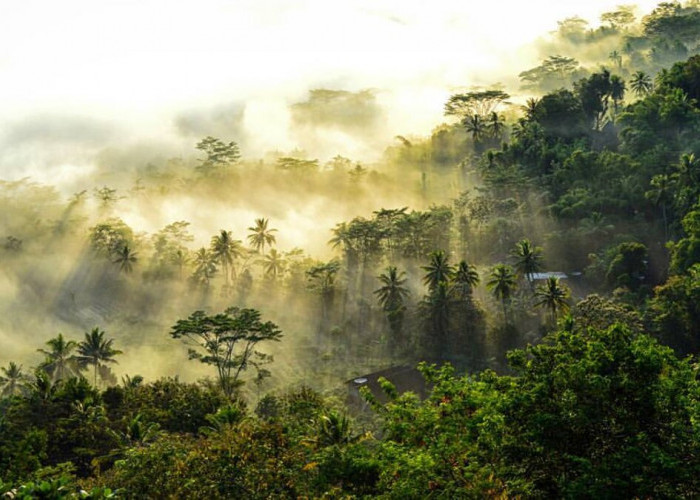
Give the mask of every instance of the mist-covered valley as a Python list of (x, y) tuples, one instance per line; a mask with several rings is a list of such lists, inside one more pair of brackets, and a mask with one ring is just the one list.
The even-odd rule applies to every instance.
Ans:
[[(216, 91), (173, 104), (133, 106), (126, 98), (68, 110), (65, 104), (9, 109), (0, 133), (0, 494), (37, 496), (42, 488), (70, 496), (145, 498), (394, 497), (693, 497), (697, 495), (698, 407), (700, 180), (700, 4), (693, 2), (611, 6), (554, 21), (538, 38), (513, 29), (524, 41), (510, 56), (495, 48), (467, 62), (416, 52), (414, 80), (367, 55), (370, 71), (351, 73), (353, 57), (335, 74), (323, 64), (279, 93), (249, 75), (240, 77), (239, 96)], [(445, 27), (444, 42), (475, 22), (440, 8), (424, 19), (409, 5), (406, 11), (347, 11), (351, 23), (369, 17), (400, 38), (407, 26)], [(281, 19), (264, 21), (259, 30), (288, 25)], [(162, 85), (164, 96), (184, 83)], [(240, 8), (255, 20), (255, 6)]]

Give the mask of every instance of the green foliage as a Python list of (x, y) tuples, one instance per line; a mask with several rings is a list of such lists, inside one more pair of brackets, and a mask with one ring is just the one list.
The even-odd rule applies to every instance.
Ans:
[(274, 323), (261, 321), (259, 312), (253, 309), (242, 309), (233, 307), (213, 316), (208, 316), (202, 311), (195, 311), (185, 320), (178, 320), (171, 330), (170, 334), (172, 338), (186, 340), (196, 347), (188, 348), (189, 358), (216, 367), (218, 384), (227, 396), (232, 396), (242, 373), (250, 367), (259, 370), (261, 366), (272, 361), (272, 357), (254, 349), (259, 343), (267, 341), (279, 341), (283, 335)]
[(107, 378), (105, 375), (110, 372), (99, 369), (107, 368), (106, 363), (118, 363), (113, 357), (123, 352), (112, 347), (113, 339), (105, 339), (105, 332), (96, 327), (92, 331), (85, 333), (85, 338), (77, 346), (78, 355), (76, 359), (80, 367), (84, 368), (89, 365), (93, 365), (93, 383), (97, 388), (98, 372), (103, 380)]
[(141, 415), (143, 421), (157, 423), (164, 431), (179, 433), (197, 433), (199, 429), (207, 424), (206, 415), (216, 412), (218, 408), (225, 406), (228, 399), (217, 387), (206, 387), (196, 384), (187, 384), (171, 378), (166, 378), (147, 383), (108, 388), (103, 396), (108, 413), (114, 421), (134, 415)]
[(232, 142), (226, 143), (219, 139), (208, 136), (197, 143), (196, 148), (204, 153), (206, 157), (199, 159), (199, 164), (196, 168), (201, 174), (209, 174), (219, 169), (236, 163), (240, 158), (240, 150), (236, 142)]
[(620, 286), (629, 288), (633, 290), (638, 288), (645, 278), (647, 267), (647, 247), (641, 243), (631, 242), (622, 243), (611, 250), (611, 256), (606, 274), (606, 279), (609, 285), (616, 287)]
[(522, 83), (523, 89), (535, 89), (547, 92), (555, 90), (569, 85), (584, 75), (579, 66), (579, 62), (570, 57), (556, 55), (548, 57), (541, 65), (520, 73), (519, 77)]

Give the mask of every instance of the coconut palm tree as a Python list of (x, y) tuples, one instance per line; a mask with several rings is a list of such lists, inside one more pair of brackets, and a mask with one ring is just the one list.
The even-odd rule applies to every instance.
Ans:
[(503, 308), (504, 321), (507, 321), (507, 303), (512, 295), (517, 285), (515, 275), (512, 268), (510, 266), (503, 264), (498, 264), (491, 270), (490, 279), (487, 283), (487, 287), (496, 299), (501, 300)]
[(515, 267), (518, 274), (526, 278), (532, 288), (533, 274), (542, 269), (542, 259), (541, 255), (542, 249), (533, 245), (528, 239), (523, 239), (516, 243), (516, 247), (511, 253), (515, 261)]
[(538, 300), (535, 304), (536, 307), (544, 307), (550, 311), (552, 323), (556, 323), (557, 311), (567, 311), (569, 308), (568, 300), (570, 293), (569, 288), (560, 284), (559, 278), (555, 277), (549, 277), (544, 285), (538, 286), (535, 294)]
[(217, 271), (215, 260), (215, 257), (205, 248), (203, 247), (194, 253), (194, 260), (195, 270), (191, 278), (195, 283), (207, 286), (209, 285), (211, 279)]
[(672, 200), (672, 182), (670, 177), (666, 174), (658, 174), (653, 177), (650, 182), (650, 189), (645, 193), (645, 197), (651, 201), (656, 207), (661, 207), (664, 228), (665, 240), (668, 240), (667, 204)]
[(374, 292), (380, 305), (385, 312), (390, 312), (404, 309), (404, 301), (410, 293), (408, 289), (404, 286), (407, 280), (405, 278), (405, 272), (398, 272), (396, 267), (391, 266), (386, 269), (386, 272), (379, 275), (378, 278), (383, 285)]
[(252, 246), (260, 253), (265, 254), (265, 245), (271, 246), (272, 244), (276, 243), (276, 238), (273, 233), (278, 231), (275, 229), (268, 229), (268, 219), (263, 218), (255, 219), (255, 226), (249, 227), (248, 229), (252, 233), (247, 237)]
[(622, 65), (622, 57), (618, 51), (617, 50), (613, 50), (609, 55), (609, 59), (615, 63), (617, 65), (618, 69), (621, 69)]
[(480, 282), (480, 278), (475, 266), (471, 265), (464, 261), (460, 261), (452, 278), (452, 283), (451, 292), (458, 300), (465, 300), (471, 297), (473, 288)]
[(180, 248), (173, 252), (170, 256), (170, 262), (178, 268), (178, 277), (182, 280), (183, 270), (184, 268), (190, 260), (187, 249), (185, 248)]
[(619, 104), (623, 101), (625, 94), (626, 89), (624, 80), (620, 77), (616, 75), (612, 75), (610, 78), (610, 97), (613, 102), (613, 123), (618, 112)]
[(525, 104), (522, 108), (525, 113), (525, 116), (528, 121), (533, 121), (536, 116), (538, 107), (540, 103), (540, 100), (536, 98), (528, 98)]
[(125, 272), (127, 274), (131, 273), (133, 269), (133, 264), (138, 260), (137, 255), (126, 243), (122, 247), (115, 252), (116, 259), (112, 262), (115, 264), (118, 264), (121, 272)]
[(454, 272), (453, 267), (449, 265), (447, 256), (444, 251), (440, 250), (430, 253), (430, 263), (422, 268), (426, 273), (423, 279), (423, 283), (427, 286), (429, 291), (432, 292), (437, 288), (440, 283), (448, 283)]
[(271, 249), (269, 253), (261, 261), (263, 265), (263, 271), (266, 276), (276, 280), (284, 271), (286, 265), (286, 261), (280, 253), (275, 249)]
[(489, 116), (487, 124), (488, 129), (493, 138), (499, 139), (505, 129), (505, 123), (502, 116), (494, 111)]
[(45, 355), (46, 359), (38, 366), (52, 376), (54, 381), (60, 380), (64, 380), (70, 377), (75, 376), (79, 373), (79, 369), (77, 359), (73, 352), (77, 346), (76, 342), (71, 340), (67, 341), (60, 332), (58, 336), (47, 341), (46, 344), (50, 349), (38, 349), (38, 351)]
[(113, 357), (122, 353), (122, 351), (112, 348), (113, 339), (104, 339), (105, 332), (96, 327), (88, 333), (85, 333), (85, 339), (77, 345), (79, 355), (77, 358), (78, 363), (84, 368), (89, 365), (93, 365), (94, 379), (94, 384), (97, 388), (97, 382), (98, 368), (108, 363), (118, 363)]
[(649, 75), (641, 71), (636, 71), (633, 75), (630, 81), (630, 87), (637, 97), (641, 97), (650, 94), (653, 89), (653, 83)]
[(475, 114), (469, 117), (465, 117), (462, 123), (468, 133), (471, 133), (472, 138), (475, 143), (480, 141), (484, 134), (487, 130), (487, 124), (483, 118), (479, 114)]
[(227, 231), (222, 229), (219, 234), (211, 238), (211, 254), (222, 266), (225, 279), (225, 285), (228, 286), (229, 282), (229, 269), (231, 269), (231, 275), (235, 280), (235, 267), (234, 263), (235, 259), (240, 258), (243, 254), (243, 246), (241, 240), (234, 240), (231, 231)]
[(26, 389), (25, 385), (28, 381), (28, 377), (22, 371), (22, 366), (10, 361), (8, 366), (0, 369), (1, 374), (0, 377), (0, 397), (9, 397), (24, 393)]

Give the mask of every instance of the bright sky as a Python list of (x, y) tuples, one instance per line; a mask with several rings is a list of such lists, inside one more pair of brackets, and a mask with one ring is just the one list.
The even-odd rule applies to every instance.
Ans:
[[(470, 2), (463, 0), (228, 0), (1, 0), (0, 5), (0, 106), (5, 120), (16, 121), (30, 115), (67, 113), (113, 122), (137, 133), (156, 135), (153, 129), (168, 129), (177, 110), (235, 102), (250, 102), (252, 112), (246, 118), (249, 127), (259, 127), (280, 116), (283, 105), (303, 99), (308, 88), (322, 87), (355, 90), (369, 87), (391, 92), (399, 110), (388, 119), (416, 133), (441, 114), (440, 100), (449, 89), (477, 82), (496, 69), (515, 74), (527, 68), (527, 52), (522, 45), (556, 28), (556, 21), (577, 14), (594, 22), (600, 13), (614, 8), (618, 1), (511, 0), (496, 2)], [(261, 131), (259, 148), (273, 147), (285, 134)], [(645, 12), (657, 2), (637, 2)]]

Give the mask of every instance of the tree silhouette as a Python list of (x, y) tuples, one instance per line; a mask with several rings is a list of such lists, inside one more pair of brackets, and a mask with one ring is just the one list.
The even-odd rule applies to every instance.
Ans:
[(379, 275), (378, 278), (382, 285), (381, 287), (374, 291), (378, 301), (384, 312), (386, 313), (390, 328), (394, 337), (394, 343), (399, 340), (398, 337), (401, 333), (401, 329), (406, 308), (404, 302), (410, 292), (405, 286), (407, 280), (404, 272), (398, 272), (396, 267), (391, 266), (386, 269), (386, 272)]
[(320, 295), (322, 311), (320, 326), (322, 329), (328, 320), (330, 308), (333, 302), (336, 284), (336, 276), (340, 268), (340, 264), (337, 260), (333, 260), (326, 263), (319, 264), (312, 267), (305, 272), (309, 283), (309, 289)]
[(268, 229), (268, 219), (263, 218), (255, 219), (255, 226), (249, 227), (248, 229), (252, 233), (247, 237), (252, 246), (260, 253), (265, 254), (265, 245), (271, 246), (272, 244), (276, 243), (276, 238), (273, 233), (277, 231), (276, 229)]
[(77, 357), (73, 353), (77, 346), (75, 341), (66, 341), (60, 332), (58, 336), (47, 341), (46, 344), (50, 349), (38, 349), (38, 351), (45, 355), (46, 359), (40, 364), (39, 368), (50, 374), (54, 381), (60, 380), (64, 380), (79, 373), (79, 369)]
[(271, 249), (269, 253), (262, 259), (263, 271), (266, 276), (274, 280), (276, 280), (284, 271), (286, 265), (286, 261), (280, 253), (275, 249)]
[(490, 274), (490, 279), (487, 283), (487, 287), (496, 299), (501, 300), (503, 308), (504, 321), (507, 321), (507, 303), (512, 295), (516, 287), (516, 279), (512, 269), (510, 266), (502, 264), (497, 264), (492, 270)]
[(103, 366), (107, 367), (106, 363), (118, 363), (113, 357), (122, 353), (122, 351), (112, 348), (113, 339), (105, 339), (105, 332), (96, 327), (88, 333), (85, 333), (85, 339), (78, 344), (78, 352), (77, 361), (82, 368), (92, 364), (94, 378), (93, 383), (96, 388), (97, 386), (98, 369)]
[(0, 378), (0, 397), (4, 398), (23, 393), (26, 389), (25, 385), (28, 381), (28, 377), (22, 372), (22, 366), (10, 361), (7, 367), (0, 368), (1, 375)]
[(506, 126), (502, 116), (494, 111), (489, 116), (487, 122), (487, 127), (491, 135), (495, 139), (500, 139)]
[(641, 71), (636, 71), (633, 75), (630, 81), (630, 87), (637, 97), (645, 96), (650, 94), (653, 89), (653, 83), (651, 77), (647, 74)]
[(464, 261), (460, 261), (452, 277), (452, 283), (451, 292), (456, 299), (461, 300), (467, 300), (471, 298), (473, 289), (480, 281), (479, 275), (476, 270), (475, 266), (471, 265)]
[(472, 135), (472, 139), (475, 143), (480, 142), (483, 136), (488, 129), (488, 125), (486, 121), (480, 115), (474, 114), (463, 119), (462, 123), (466, 131)]
[(613, 102), (613, 122), (616, 117), (618, 112), (619, 105), (623, 100), (625, 95), (626, 87), (623, 79), (615, 74), (610, 77), (610, 97)]
[(229, 282), (229, 268), (231, 271), (231, 275), (235, 278), (235, 260), (243, 255), (243, 247), (241, 241), (233, 239), (231, 231), (226, 231), (222, 229), (219, 235), (213, 236), (211, 242), (211, 256), (219, 262), (222, 266), (225, 279), (225, 285), (228, 286)]
[(423, 279), (423, 283), (428, 287), (429, 292), (434, 291), (440, 283), (448, 283), (452, 276), (454, 271), (453, 267), (449, 265), (447, 256), (443, 250), (431, 252), (429, 265), (421, 267), (426, 273)]
[(196, 148), (205, 153), (206, 157), (199, 160), (199, 165), (195, 168), (202, 173), (207, 174), (214, 170), (237, 162), (240, 157), (240, 153), (239, 146), (234, 142), (225, 143), (217, 138), (208, 136), (197, 143)]
[(120, 271), (127, 274), (131, 273), (133, 269), (133, 265), (137, 260), (137, 253), (132, 250), (126, 243), (120, 249), (115, 252), (116, 259), (112, 262), (117, 265), (118, 263)]
[(666, 174), (660, 174), (653, 176), (650, 182), (650, 189), (645, 192), (645, 197), (651, 201), (655, 206), (661, 208), (664, 227), (665, 240), (668, 240), (669, 236), (668, 231), (668, 225), (667, 208), (668, 204), (672, 199), (672, 182), (670, 177)]
[(613, 50), (609, 55), (609, 59), (615, 63), (619, 70), (622, 66), (622, 57), (618, 51), (617, 50)]
[(181, 248), (176, 250), (171, 254), (170, 258), (170, 262), (178, 268), (178, 277), (182, 280), (183, 271), (184, 267), (189, 263), (190, 257), (186, 248)]
[(188, 353), (190, 358), (215, 367), (220, 387), (228, 397), (232, 396), (235, 389), (239, 384), (239, 378), (242, 372), (252, 366), (258, 370), (261, 366), (272, 361), (272, 357), (255, 350), (256, 346), (263, 341), (279, 341), (283, 334), (276, 325), (269, 321), (265, 322), (261, 321), (259, 312), (253, 309), (230, 308), (221, 313), (210, 316), (201, 311), (195, 311), (187, 319), (178, 321), (172, 328), (170, 334), (172, 338), (181, 339), (189, 345)]
[(511, 254), (514, 258), (516, 271), (527, 280), (531, 287), (533, 282), (533, 274), (541, 270), (542, 266), (541, 248), (535, 246), (527, 239), (523, 239), (516, 243), (516, 247)]
[(567, 311), (569, 308), (568, 300), (570, 293), (567, 287), (560, 284), (559, 278), (555, 277), (549, 277), (544, 285), (538, 286), (535, 295), (538, 299), (535, 303), (535, 307), (543, 307), (550, 311), (552, 324), (556, 323), (557, 311)]
[(194, 261), (195, 269), (191, 279), (195, 283), (207, 287), (209, 284), (211, 279), (217, 271), (216, 264), (216, 258), (205, 248), (203, 247), (194, 253)]

